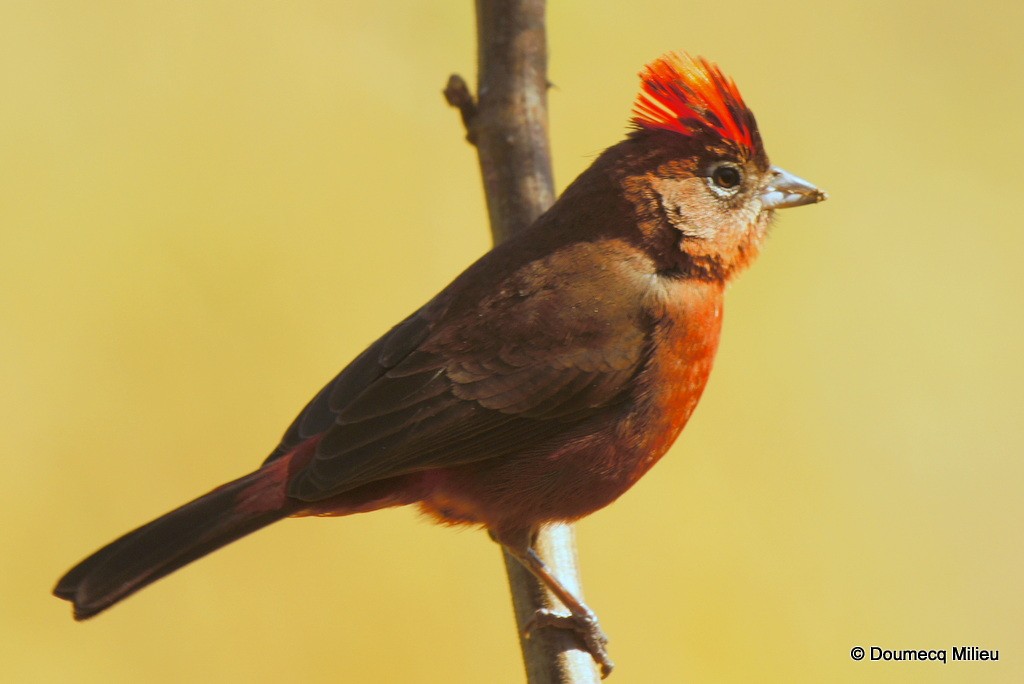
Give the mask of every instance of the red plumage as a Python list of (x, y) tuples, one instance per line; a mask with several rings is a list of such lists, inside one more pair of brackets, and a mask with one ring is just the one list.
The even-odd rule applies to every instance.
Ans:
[(642, 88), (634, 104), (634, 124), (640, 127), (668, 130), (691, 136), (703, 128), (711, 128), (723, 139), (732, 141), (750, 151), (754, 151), (756, 127), (752, 114), (744, 103), (734, 82), (722, 74), (719, 68), (702, 57), (693, 58), (684, 53), (669, 53), (647, 65), (641, 73)]

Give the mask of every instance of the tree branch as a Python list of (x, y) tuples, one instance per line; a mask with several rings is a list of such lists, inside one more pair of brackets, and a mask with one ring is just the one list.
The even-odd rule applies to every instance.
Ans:
[[(555, 200), (547, 123), (547, 54), (544, 0), (476, 0), (478, 48), (478, 103), (474, 101), (464, 80), (454, 74), (443, 91), (448, 102), (459, 110), (467, 130), (467, 139), (477, 147), (493, 238), (496, 244), (531, 225)], [(504, 553), (527, 675), (529, 684), (595, 684), (600, 681), (590, 653), (583, 649), (574, 632), (549, 628), (536, 629), (530, 637), (523, 637), (524, 629), (538, 609), (562, 607), (514, 557)], [(569, 525), (552, 525), (540, 531), (535, 548), (555, 575), (578, 596), (582, 596), (573, 530)]]
[(478, 105), (471, 129), (478, 151), (493, 237), (496, 243), (529, 226), (553, 203), (555, 197), (548, 134), (547, 107), (547, 63), (544, 0), (477, 0), (478, 70)]

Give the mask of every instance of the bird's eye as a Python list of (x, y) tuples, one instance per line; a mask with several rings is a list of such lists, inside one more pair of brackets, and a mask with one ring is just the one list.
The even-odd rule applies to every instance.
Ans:
[(740, 184), (742, 180), (742, 176), (740, 170), (735, 166), (731, 164), (720, 164), (711, 171), (710, 179), (713, 185), (723, 190), (732, 191), (736, 189)]

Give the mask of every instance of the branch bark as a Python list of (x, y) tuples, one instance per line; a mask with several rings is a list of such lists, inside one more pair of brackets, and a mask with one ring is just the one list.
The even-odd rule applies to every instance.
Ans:
[[(444, 92), (447, 101), (459, 110), (467, 130), (467, 139), (477, 147), (493, 239), (496, 244), (527, 227), (552, 204), (555, 199), (548, 133), (547, 100), (547, 51), (545, 21), (545, 0), (476, 0), (478, 49), (478, 101), (474, 101), (464, 80), (452, 75)], [(600, 681), (591, 654), (582, 648), (573, 632), (541, 627), (525, 638), (524, 629), (539, 608), (563, 608), (513, 556), (503, 554), (510, 585), (528, 682), (532, 684), (595, 684)], [(540, 531), (535, 548), (562, 583), (582, 598), (573, 528), (568, 525), (552, 525)]]
[(478, 151), (493, 237), (496, 243), (527, 227), (553, 203), (555, 197), (548, 134), (547, 99), (547, 62), (544, 0), (477, 0), (478, 71), (477, 108), (471, 129)]

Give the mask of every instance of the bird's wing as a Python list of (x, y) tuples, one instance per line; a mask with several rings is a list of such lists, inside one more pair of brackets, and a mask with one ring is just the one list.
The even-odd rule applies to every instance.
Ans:
[(562, 260), (572, 256), (570, 274), (563, 263), (533, 263), (521, 269), (479, 301), (432, 315), (439, 308), (428, 305), (381, 338), (324, 388), (293, 424), (282, 446), (322, 433), (313, 462), (293, 480), (289, 494), (307, 501), (322, 499), (373, 481), (431, 468), (453, 466), (530, 450), (559, 437), (624, 397), (630, 380), (640, 367), (649, 347), (639, 294), (624, 284), (621, 271), (582, 273), (588, 259), (561, 253)]
[(432, 319), (428, 314), (429, 304), (401, 322), (367, 348), (316, 394), (303, 409), (285, 432), (279, 444), (264, 463), (275, 460), (289, 453), (301, 443), (313, 437), (324, 434), (336, 423), (337, 407), (332, 404), (332, 398), (346, 397), (355, 398), (416, 349), (429, 333), (432, 326)]

